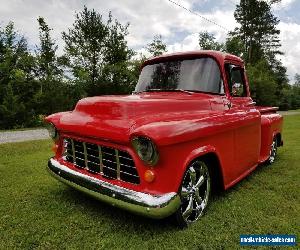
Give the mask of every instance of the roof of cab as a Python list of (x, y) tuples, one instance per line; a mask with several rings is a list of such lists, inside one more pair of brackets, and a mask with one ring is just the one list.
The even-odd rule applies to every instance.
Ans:
[(198, 56), (210, 56), (218, 60), (219, 62), (228, 60), (237, 62), (241, 64), (243, 64), (243, 60), (240, 58), (234, 55), (218, 51), (210, 50), (197, 50), (197, 51), (177, 52), (173, 53), (169, 53), (155, 57), (150, 58), (144, 63), (146, 64), (150, 64), (154, 63), (158, 61), (167, 60), (173, 58), (171, 59), (177, 58), (175, 59), (188, 58), (194, 58)]

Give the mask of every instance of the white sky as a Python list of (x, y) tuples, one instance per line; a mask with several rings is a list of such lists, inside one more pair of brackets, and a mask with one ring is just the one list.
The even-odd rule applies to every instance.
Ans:
[[(82, 1), (78, 0), (50, 0), (46, 1), (34, 0), (0, 0), (0, 25), (5, 26), (9, 20), (14, 21), (17, 29), (24, 34), (32, 48), (38, 43), (38, 25), (37, 20), (38, 16), (43, 16), (48, 24), (53, 30), (52, 35), (56, 40), (59, 47), (59, 53), (62, 53), (64, 44), (61, 38), (61, 32), (67, 30), (72, 24), (74, 20), (74, 13), (82, 10), (85, 4), (89, 8), (93, 8), (106, 18), (110, 9), (114, 17), (124, 24), (130, 22), (128, 41), (129, 46), (137, 51), (144, 51), (144, 47), (151, 41), (154, 35), (161, 34), (168, 46), (168, 52), (182, 51), (199, 49), (198, 44), (198, 33), (205, 30), (214, 34), (219, 41), (224, 41), (227, 32), (221, 28), (202, 19), (174, 5), (167, 0), (86, 0)], [(297, 62), (300, 57), (300, 21), (299, 17), (300, 6), (299, 1), (293, 0), (282, 0), (281, 3), (274, 7), (274, 12), (281, 20), (279, 27), (281, 34), (282, 50), (285, 54), (282, 58), (283, 63), (287, 68), (290, 79), (293, 79), (295, 73), (300, 73), (300, 64)], [(231, 30), (236, 26), (236, 24), (233, 14), (237, 0), (172, 0)]]

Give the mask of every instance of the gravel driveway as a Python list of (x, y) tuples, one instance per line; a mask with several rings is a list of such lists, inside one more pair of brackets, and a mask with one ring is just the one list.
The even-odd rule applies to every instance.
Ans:
[(0, 144), (4, 143), (15, 142), (27, 141), (34, 140), (45, 139), (49, 138), (48, 131), (45, 129), (34, 129), (32, 130), (16, 131), (0, 132)]

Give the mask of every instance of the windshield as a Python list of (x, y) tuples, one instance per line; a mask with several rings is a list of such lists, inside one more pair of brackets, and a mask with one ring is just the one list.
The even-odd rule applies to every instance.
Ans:
[(139, 92), (155, 90), (165, 91), (178, 89), (182, 90), (197, 91), (224, 94), (223, 85), (220, 70), (215, 60), (209, 57), (204, 57), (202, 58), (187, 60), (180, 60), (163, 62), (155, 64), (147, 65), (142, 69), (135, 91)]

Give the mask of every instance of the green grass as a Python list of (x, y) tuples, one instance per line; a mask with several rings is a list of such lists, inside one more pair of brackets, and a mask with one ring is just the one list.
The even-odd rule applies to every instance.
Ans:
[(296, 234), (299, 242), (299, 226), (300, 204), (299, 199), (300, 125), (300, 115), (285, 116), (284, 134), (285, 146), (279, 149), (278, 161), (272, 166), (262, 166), (241, 182), (229, 190), (215, 196), (204, 217), (198, 222), (186, 230), (179, 230), (171, 219), (155, 220), (143, 218), (104, 204), (91, 198), (60, 183), (50, 177), (45, 169), (48, 159), (51, 155), (50, 147), (52, 143), (47, 140), (0, 145), (0, 172), (1, 176), (0, 189), (0, 249), (22, 248), (55, 249), (59, 248), (94, 249), (102, 248), (151, 249), (239, 249), (239, 234)]

